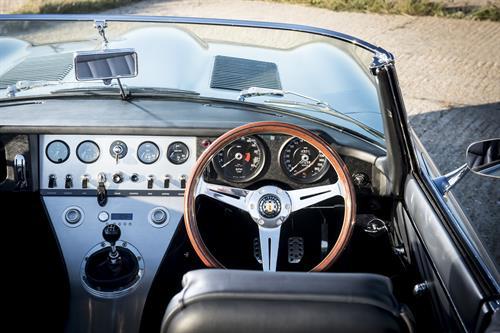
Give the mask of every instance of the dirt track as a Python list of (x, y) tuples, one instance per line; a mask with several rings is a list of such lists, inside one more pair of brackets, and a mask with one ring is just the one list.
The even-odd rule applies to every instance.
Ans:
[[(317, 8), (268, 2), (235, 0), (230, 2), (221, 0), (201, 1), (186, 0), (165, 2), (149, 1), (111, 11), (108, 13), (208, 17), (272, 21), (302, 24), (331, 29), (356, 36), (381, 46), (395, 54), (400, 82), (410, 122), (442, 172), (447, 172), (464, 163), (465, 150), (469, 143), (475, 140), (500, 136), (500, 42), (500, 23), (423, 17), (396, 16), (354, 13), (341, 13)], [(500, 220), (500, 180), (488, 179), (469, 174), (454, 190), (455, 195), (464, 204), (464, 209), (498, 266), (500, 262)]]

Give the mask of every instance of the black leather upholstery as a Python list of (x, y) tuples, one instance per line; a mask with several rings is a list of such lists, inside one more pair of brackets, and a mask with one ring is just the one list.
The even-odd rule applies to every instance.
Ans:
[(372, 274), (312, 273), (295, 273), (285, 272), (269, 273), (254, 271), (220, 270), (213, 269), (188, 272), (183, 279), (183, 290), (172, 299), (166, 311), (162, 325), (162, 332), (177, 333), (188, 333), (192, 332), (215, 333), (234, 332), (238, 333), (279, 332), (284, 331), (288, 333), (301, 332), (407, 332), (409, 328), (402, 316), (401, 308), (392, 293), (392, 285), (388, 278)]

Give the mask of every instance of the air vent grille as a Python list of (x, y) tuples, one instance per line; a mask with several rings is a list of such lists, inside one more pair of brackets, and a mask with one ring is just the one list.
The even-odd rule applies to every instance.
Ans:
[(216, 56), (211, 80), (210, 87), (220, 89), (235, 90), (239, 91), (253, 86), (274, 89), (281, 89), (281, 84), (277, 67), (275, 63), (252, 60), (247, 59), (223, 56)]
[(20, 80), (31, 80), (35, 81), (42, 80), (52, 81), (61, 80), (69, 73), (73, 66), (73, 53), (63, 53), (61, 54), (56, 54), (48, 56), (28, 57), (19, 64), (11, 69), (0, 77), (0, 88), (6, 88), (6, 86), (13, 84)]

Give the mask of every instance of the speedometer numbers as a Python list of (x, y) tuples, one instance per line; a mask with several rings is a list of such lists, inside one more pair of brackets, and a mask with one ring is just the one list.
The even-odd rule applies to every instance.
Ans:
[(289, 178), (300, 183), (311, 183), (316, 181), (325, 175), (329, 168), (329, 163), (325, 156), (320, 152), (315, 147), (303, 140), (298, 138), (292, 138), (283, 146), (280, 157), (280, 163), (283, 170)]
[(242, 137), (227, 146), (214, 157), (214, 164), (217, 171), (225, 180), (233, 182), (246, 182), (255, 178), (261, 171), (265, 162), (265, 151), (263, 146), (259, 139), (254, 137)]

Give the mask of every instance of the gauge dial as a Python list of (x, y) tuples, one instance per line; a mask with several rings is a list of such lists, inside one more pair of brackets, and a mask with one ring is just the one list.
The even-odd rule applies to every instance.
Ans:
[(83, 141), (78, 145), (77, 150), (77, 158), (84, 163), (92, 163), (96, 161), (99, 157), (100, 155), (100, 150), (98, 146), (95, 142), (91, 141)]
[(318, 180), (326, 173), (329, 168), (329, 163), (325, 156), (320, 152), (315, 147), (303, 140), (298, 138), (291, 138), (282, 148), (280, 156), (280, 163), (283, 170), (288, 177), (300, 183), (311, 183)]
[(109, 150), (112, 157), (117, 160), (124, 158), (127, 154), (128, 150), (128, 148), (124, 141), (117, 140), (113, 142), (112, 143)]
[(49, 143), (46, 148), (46, 155), (47, 157), (51, 162), (59, 164), (64, 162), (69, 158), (70, 154), (70, 150), (67, 144), (64, 142), (60, 140), (56, 140)]
[(158, 147), (155, 143), (147, 141), (140, 144), (138, 148), (137, 154), (138, 158), (142, 163), (147, 164), (151, 164), (157, 161), (160, 155), (160, 151)]
[(214, 164), (217, 171), (224, 179), (234, 182), (243, 182), (250, 181), (258, 175), (264, 166), (265, 158), (265, 153), (264, 148), (260, 140), (254, 137), (242, 137), (227, 146), (214, 157)]
[(182, 164), (188, 160), (190, 152), (188, 147), (187, 146), (187, 145), (182, 142), (175, 142), (171, 144), (170, 144), (167, 150), (167, 157), (170, 162), (174, 164)]

